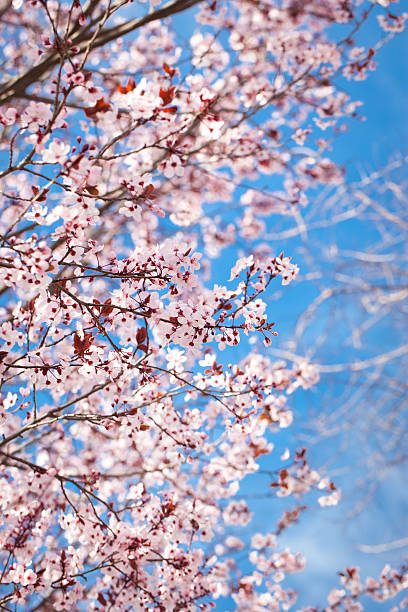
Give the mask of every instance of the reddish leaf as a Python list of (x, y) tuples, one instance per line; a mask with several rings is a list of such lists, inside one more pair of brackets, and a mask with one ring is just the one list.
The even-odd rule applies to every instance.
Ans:
[(163, 105), (166, 106), (170, 104), (174, 98), (175, 88), (176, 87), (170, 87), (170, 88), (166, 90), (162, 88), (160, 88), (160, 90), (159, 94), (163, 102)]
[(85, 333), (82, 340), (77, 332), (74, 336), (74, 346), (75, 352), (78, 356), (83, 357), (85, 353), (90, 347), (94, 339), (91, 333)]
[(145, 196), (149, 196), (154, 190), (154, 188), (153, 184), (148, 184), (144, 190), (144, 194)]
[(136, 334), (136, 338), (138, 345), (140, 345), (146, 340), (147, 336), (147, 331), (145, 327), (140, 327), (142, 328), (139, 328)]
[(127, 94), (129, 92), (134, 90), (136, 86), (136, 85), (135, 81), (131, 78), (129, 78), (127, 83), (126, 86), (119, 86), (115, 89), (118, 91), (123, 94)]
[(109, 305), (111, 304), (111, 298), (108, 298), (104, 303), (101, 310), (101, 316), (103, 316), (105, 317), (110, 315), (113, 311), (113, 307)]
[(110, 108), (110, 104), (106, 102), (105, 101), (103, 97), (99, 99), (98, 99), (96, 103), (93, 107), (91, 107), (84, 109), (84, 111), (87, 117), (92, 118), (96, 116), (98, 112), (106, 112), (111, 109)]
[(131, 415), (133, 415), (137, 413), (139, 409), (139, 407), (137, 406), (133, 408), (126, 412), (126, 414)]
[(178, 108), (177, 106), (172, 106), (165, 108), (161, 109), (162, 112), (169, 113), (173, 113), (173, 114), (177, 112)]
[(176, 72), (176, 70), (170, 67), (167, 63), (163, 63), (163, 69), (166, 73), (168, 75), (171, 77), (173, 77)]
[(254, 452), (254, 458), (256, 458), (264, 454), (268, 454), (269, 451), (251, 442), (249, 445), (249, 449), (250, 447)]
[(279, 134), (278, 130), (274, 129), (270, 129), (267, 133), (269, 136), (275, 140), (278, 140), (279, 138)]
[(33, 196), (37, 202), (42, 202), (46, 200), (47, 194), (49, 191), (49, 189), (43, 189), (43, 190), (42, 194), (38, 197), (37, 196), (40, 191), (40, 188), (37, 186), (32, 186)]
[(86, 191), (92, 195), (96, 196), (99, 195), (99, 191), (98, 191), (97, 187), (89, 185), (86, 185), (85, 188)]

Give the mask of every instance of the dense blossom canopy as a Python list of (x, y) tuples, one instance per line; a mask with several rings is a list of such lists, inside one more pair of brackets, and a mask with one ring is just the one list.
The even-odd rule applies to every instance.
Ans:
[[(257, 612), (289, 609), (296, 595), (284, 582), (285, 575), (303, 570), (304, 557), (279, 546), (279, 536), (306, 508), (296, 500), (311, 491), (312, 505), (336, 505), (341, 494), (329, 477), (314, 470), (301, 447), (270, 458), (274, 467), (265, 472), (265, 488), (272, 496), (289, 498), (287, 509), (263, 534), (250, 529), (251, 507), (239, 490), (243, 479), (259, 471), (262, 458), (273, 451), (275, 437), (293, 421), (289, 394), (318, 383), (318, 371), (304, 359), (290, 364), (267, 357), (280, 314), (267, 312), (265, 295), (296, 278), (298, 267), (287, 253), (274, 252), (263, 238), (268, 220), (275, 215), (296, 215), (321, 184), (341, 184), (343, 171), (329, 158), (329, 140), (358, 112), (359, 102), (350, 99), (338, 82), (364, 78), (375, 66), (378, 39), (368, 49), (357, 42), (360, 28), (367, 19), (377, 19), (384, 32), (401, 32), (407, 15), (389, 0), (173, 0), (166, 4), (105, 0), (4, 0), (0, 8), (2, 80), (0, 87), (1, 156), (0, 333), (1, 403), (0, 407), (1, 607), (7, 610), (158, 610), (210, 610), (226, 597), (228, 609)], [(327, 610), (360, 611), (359, 594), (366, 593), (381, 601), (407, 587), (407, 574), (386, 568), (380, 579), (361, 582), (356, 568), (348, 568), (328, 599)]]

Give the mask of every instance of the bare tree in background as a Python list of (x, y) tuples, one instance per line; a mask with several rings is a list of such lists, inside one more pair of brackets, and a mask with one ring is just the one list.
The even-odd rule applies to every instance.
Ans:
[[(343, 481), (352, 504), (347, 516), (354, 517), (364, 510), (372, 511), (375, 498), (391, 496), (396, 477), (403, 480), (406, 473), (408, 426), (408, 199), (407, 157), (397, 156), (385, 166), (362, 175), (360, 180), (322, 191), (303, 214), (270, 235), (272, 240), (287, 240), (290, 249), (302, 253), (309, 264), (299, 282), (309, 296), (308, 304), (298, 316), (293, 335), (275, 351), (278, 356), (293, 360), (299, 355), (306, 355), (316, 366), (320, 375), (319, 392), (314, 401), (308, 401), (309, 411), (302, 422), (301, 438), (309, 444), (321, 445), (323, 440), (332, 450), (329, 461), (343, 477)], [(392, 530), (394, 541), (383, 541), (388, 535), (378, 534), (379, 544), (360, 546), (366, 552), (382, 552), (408, 546), (406, 525), (398, 522)], [(408, 504), (408, 498), (401, 487), (401, 499)], [(387, 509), (382, 519), (387, 523)]]

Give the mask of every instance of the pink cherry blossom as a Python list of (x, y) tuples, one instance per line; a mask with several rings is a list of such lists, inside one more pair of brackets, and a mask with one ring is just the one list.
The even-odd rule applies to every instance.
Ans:
[(43, 161), (47, 163), (63, 163), (66, 161), (70, 148), (69, 143), (64, 143), (55, 138), (42, 154)]

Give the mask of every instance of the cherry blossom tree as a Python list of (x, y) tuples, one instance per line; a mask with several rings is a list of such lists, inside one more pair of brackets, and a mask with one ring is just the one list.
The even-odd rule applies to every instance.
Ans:
[[(289, 609), (297, 596), (285, 582), (286, 575), (304, 569), (302, 553), (281, 548), (278, 537), (307, 507), (332, 506), (342, 497), (332, 480), (309, 465), (306, 448), (291, 448), (280, 454), (272, 451), (293, 419), (290, 394), (318, 383), (319, 372), (304, 356), (277, 362), (270, 352), (280, 315), (267, 307), (268, 295), (295, 279), (299, 264), (264, 240), (267, 224), (274, 215), (296, 219), (321, 185), (342, 185), (343, 174), (326, 152), (328, 140), (357, 116), (359, 104), (345, 93), (339, 82), (363, 79), (374, 67), (382, 36), (368, 48), (358, 43), (359, 32), (367, 19), (377, 19), (386, 36), (402, 30), (407, 16), (395, 3), (341, 0), (178, 0), (146, 3), (127, 0), (6, 0), (1, 3), (2, 81), (0, 88), (1, 157), (0, 332), (1, 406), (1, 607), (6, 610), (208, 610), (218, 606), (255, 611)], [(342, 573), (340, 587), (330, 593), (326, 610), (360, 610), (359, 596), (365, 594), (381, 602), (407, 588), (407, 570), (386, 568), (378, 580), (361, 581), (355, 567)], [(287, 504), (259, 534), (251, 526), (251, 506), (242, 491), (243, 481), (258, 473), (265, 480), (262, 492)]]

